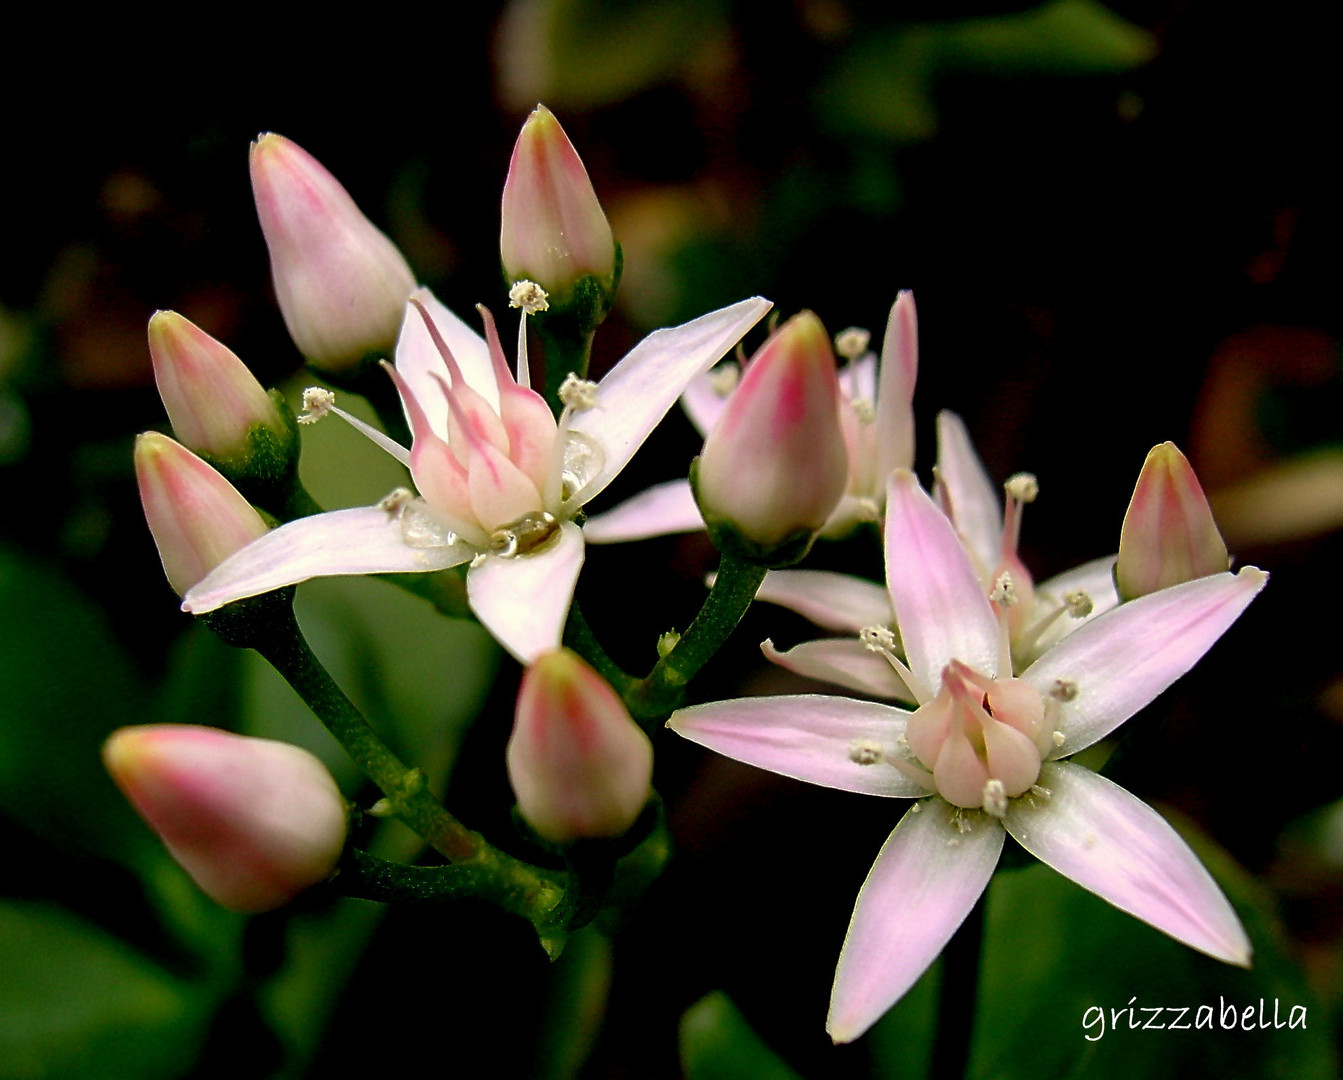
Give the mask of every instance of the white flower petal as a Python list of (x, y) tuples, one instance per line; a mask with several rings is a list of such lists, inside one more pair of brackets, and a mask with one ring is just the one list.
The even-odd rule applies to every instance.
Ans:
[(778, 651), (768, 639), (761, 644), (762, 653), (772, 662), (803, 677), (831, 683), (870, 696), (912, 702), (916, 699), (884, 656), (867, 649), (859, 640), (852, 638), (837, 638), (804, 642), (784, 652)]
[(604, 543), (629, 541), (682, 532), (702, 531), (705, 526), (687, 480), (672, 480), (649, 488), (606, 512), (590, 516), (583, 527), (587, 542)]
[(1248, 967), (1252, 950), (1244, 930), (1226, 898), (1189, 847), (1153, 809), (1122, 788), (1080, 766), (1057, 762), (1045, 764), (1038, 783), (1052, 792), (1047, 798), (1027, 797), (1013, 801), (1005, 821), (1008, 830), (1022, 846), (1051, 867), (1107, 901), (1182, 942), (1220, 960)]
[(757, 297), (715, 311), (676, 327), (657, 330), (646, 337), (600, 381), (597, 406), (574, 415), (570, 428), (595, 440), (605, 455), (604, 466), (587, 488), (587, 499), (594, 497), (616, 476), (682, 393), (690, 379), (715, 363), (770, 309), (770, 302)]
[(907, 290), (902, 290), (891, 308), (883, 342), (879, 389), (876, 396), (877, 476), (884, 479), (894, 467), (913, 468), (915, 448), (915, 425), (912, 403), (916, 383), (918, 354), (917, 323), (913, 294)]
[(726, 408), (731, 393), (723, 394), (719, 388), (722, 384), (713, 376), (719, 372), (712, 373), (707, 371), (690, 380), (680, 398), (682, 406), (688, 417), (702, 437), (707, 437)]
[(756, 594), (756, 600), (778, 604), (802, 615), (822, 628), (854, 634), (869, 626), (889, 626), (895, 621), (888, 593), (883, 586), (855, 576), (826, 571), (806, 570), (769, 571)]
[[(450, 381), (449, 373), (419, 313), (408, 304), (396, 347), (395, 367), (427, 412), (436, 435), (448, 439), (448, 409), (441, 385), (434, 376)], [(459, 366), (468, 385), (483, 397), (497, 414), (500, 407), (499, 392), (486, 340), (443, 304), (428, 289), (420, 288), (412, 297), (423, 304)]]
[(998, 565), (1002, 542), (1003, 515), (998, 492), (978, 456), (963, 420), (955, 413), (944, 410), (937, 417), (938, 462), (937, 475), (957, 530), (972, 553), (980, 575), (988, 575)]
[(888, 487), (886, 529), (887, 582), (910, 669), (929, 692), (935, 692), (942, 682), (942, 669), (954, 658), (982, 673), (995, 678), (998, 673), (998, 623), (981, 582), (947, 517), (939, 510), (907, 469), (893, 471)]
[(564, 522), (552, 544), (531, 554), (508, 557), (491, 554), (468, 571), (466, 584), (470, 606), (484, 626), (520, 662), (527, 664), (540, 654), (559, 648), (579, 570), (583, 564), (584, 546), (582, 531), (571, 522)]
[(223, 562), (184, 596), (182, 610), (199, 615), (235, 600), (254, 596), (315, 577), (400, 572), (425, 572), (447, 568), (468, 561), (476, 550), (465, 543), (408, 545), (400, 515), (375, 506), (334, 511), (298, 519), (266, 534)]
[(909, 713), (891, 706), (821, 695), (795, 695), (728, 700), (677, 710), (667, 722), (668, 727), (684, 737), (728, 757), (799, 780), (847, 791), (890, 797), (916, 797), (927, 793), (922, 787), (890, 765), (880, 762), (863, 766), (853, 759), (861, 749), (895, 753), (898, 738), (904, 733)]
[(1063, 702), (1060, 728), (1065, 738), (1053, 757), (1066, 757), (1101, 739), (1155, 698), (1195, 664), (1236, 619), (1267, 581), (1267, 574), (1251, 566), (1234, 573), (1217, 574), (1158, 591), (1112, 609), (1065, 638), (1024, 671), (1021, 677), (1047, 695), (1061, 680), (1069, 686), (1069, 697)]
[[(860, 892), (837, 967), (827, 1028), (836, 1043), (848, 1042), (862, 1034), (916, 982), (958, 928), (985, 889), (995, 869), (1005, 835), (1001, 825), (979, 812), (957, 812), (940, 798), (933, 798), (911, 807), (883, 846)], [(970, 827), (964, 833), (956, 826), (958, 818)]]

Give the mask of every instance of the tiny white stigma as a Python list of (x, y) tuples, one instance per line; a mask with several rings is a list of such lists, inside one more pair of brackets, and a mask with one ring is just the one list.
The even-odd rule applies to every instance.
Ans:
[(397, 487), (378, 503), (379, 508), (391, 515), (398, 514), (405, 506), (413, 501), (415, 496), (411, 490), (405, 487)]
[(585, 411), (596, 407), (599, 401), (598, 386), (596, 382), (582, 379), (570, 371), (559, 386), (558, 395), (563, 405), (574, 411)]
[(860, 640), (867, 650), (879, 653), (888, 654), (895, 652), (896, 640), (894, 633), (887, 627), (874, 625), (862, 628), (859, 635)]
[(1087, 617), (1092, 613), (1094, 605), (1091, 597), (1086, 591), (1081, 589), (1072, 591), (1065, 595), (1064, 600), (1067, 612), (1074, 619), (1082, 619)]
[(993, 590), (989, 594), (990, 601), (1006, 607), (1016, 604), (1018, 599), (1011, 573), (1005, 570), (995, 581)]
[(719, 398), (727, 398), (739, 383), (741, 376), (741, 368), (735, 363), (724, 363), (712, 369), (707, 375), (712, 390)]
[(527, 280), (521, 280), (513, 284), (509, 292), (510, 308), (521, 308), (527, 315), (548, 310), (548, 295), (544, 289), (534, 282)]
[(1033, 474), (1025, 472), (1019, 472), (1010, 477), (1004, 484), (1006, 493), (1009, 498), (1022, 503), (1031, 503), (1037, 498), (1039, 490), (1038, 480)]
[(849, 327), (837, 334), (834, 339), (834, 347), (837, 354), (847, 359), (852, 360), (862, 355), (867, 350), (870, 340), (870, 331), (857, 327)]
[(874, 765), (882, 761), (885, 755), (883, 748), (879, 742), (868, 739), (855, 739), (850, 743), (849, 752), (849, 758), (853, 763), (864, 766)]
[(331, 390), (322, 387), (315, 386), (304, 389), (302, 396), (302, 406), (303, 412), (296, 418), (300, 424), (310, 424), (316, 422), (329, 414), (334, 407), (335, 395)]
[(867, 398), (853, 398), (850, 403), (852, 408), (860, 423), (864, 425), (872, 424), (875, 420), (876, 415), (874, 402)]
[(1005, 817), (1008, 807), (1008, 797), (1002, 780), (991, 778), (984, 785), (981, 804), (985, 812), (994, 817), (1001, 819)]
[(1049, 692), (1049, 696), (1057, 701), (1064, 702), (1072, 701), (1078, 694), (1078, 685), (1074, 680), (1059, 678), (1054, 680)]

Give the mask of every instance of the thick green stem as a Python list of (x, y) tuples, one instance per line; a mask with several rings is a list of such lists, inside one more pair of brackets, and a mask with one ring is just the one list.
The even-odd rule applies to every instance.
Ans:
[(571, 606), (564, 636), (565, 645), (581, 656), (624, 698), (638, 684), (638, 680), (628, 674), (611, 659), (596, 637), (575, 601)]
[(929, 1075), (932, 1080), (962, 1080), (967, 1074), (976, 1013), (982, 952), (987, 889), (977, 902), (942, 952), (937, 1021)]

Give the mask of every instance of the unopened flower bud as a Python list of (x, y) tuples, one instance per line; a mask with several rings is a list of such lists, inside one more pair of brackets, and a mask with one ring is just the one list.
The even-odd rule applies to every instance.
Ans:
[(553, 113), (539, 104), (525, 123), (515, 145), (502, 199), (501, 258), (509, 283), (527, 279), (540, 285), (555, 304), (565, 305), (579, 280), (590, 275), (597, 279), (609, 305), (616, 265), (616, 248), (612, 232), (581, 160)]
[(570, 650), (562, 649), (540, 656), (525, 672), (517, 703), (515, 726), (507, 748), (507, 769), (520, 812), (539, 836), (556, 844), (583, 839), (616, 837), (629, 830), (650, 797), (653, 754), (649, 739), (633, 720), (618, 695), (588, 664)]
[(342, 853), (347, 827), (345, 804), (332, 777), (319, 760), (307, 751), (283, 742), (241, 736), (209, 727), (164, 724), (127, 727), (114, 732), (103, 748), (103, 759), (112, 778), (175, 858), (205, 893), (224, 907), (244, 913), (275, 909), (331, 875)]
[(804, 311), (787, 321), (755, 354), (708, 438), (697, 462), (694, 481), (699, 506), (716, 544), (740, 548), (739, 553), (768, 562), (785, 548), (796, 551), (788, 561), (801, 557), (815, 532), (823, 526), (846, 489), (848, 458), (840, 417), (840, 391), (829, 337), (817, 316)]
[(1189, 462), (1173, 443), (1167, 442), (1152, 448), (1146, 459), (1122, 526), (1115, 577), (1120, 597), (1126, 601), (1190, 580), (1228, 570), (1230, 562), (1227, 549), (1215, 522), (1207, 500)]
[(281, 439), (288, 433), (277, 407), (243, 362), (228, 348), (175, 311), (158, 311), (150, 318), (148, 332), (149, 346), (157, 387), (178, 439), (192, 450), (220, 458), (231, 458), (249, 452), (249, 433), (258, 425), (269, 428)]
[(415, 277), (397, 247), (363, 215), (345, 189), (318, 161), (294, 143), (276, 134), (264, 134), (251, 146), (250, 167), (256, 206), (271, 258), (273, 280), (281, 312), (296, 346), (314, 368), (335, 374), (347, 371), (371, 355), (387, 356), (393, 352), (408, 297), (416, 287)]
[(177, 442), (155, 431), (137, 437), (134, 456), (137, 479), (146, 520), (157, 545), (167, 578), (176, 592), (181, 596), (226, 558), (269, 531), (266, 522), (221, 474)]

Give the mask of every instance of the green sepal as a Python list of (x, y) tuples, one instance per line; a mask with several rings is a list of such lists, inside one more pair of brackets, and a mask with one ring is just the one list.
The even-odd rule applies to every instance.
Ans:
[(195, 450), (199, 457), (217, 470), (250, 502), (283, 521), (312, 512), (304, 507), (311, 501), (302, 488), (298, 474), (301, 441), (295, 414), (278, 390), (267, 391), (280, 419), (280, 427), (258, 422), (249, 427), (240, 446), (234, 453), (224, 455)]

